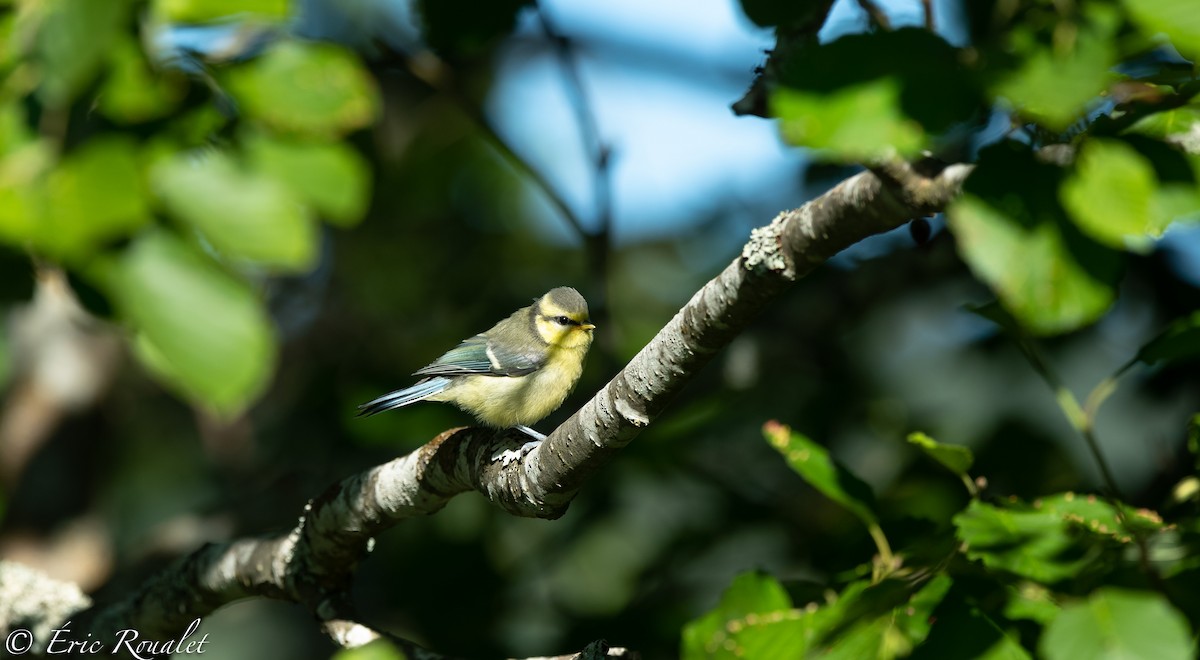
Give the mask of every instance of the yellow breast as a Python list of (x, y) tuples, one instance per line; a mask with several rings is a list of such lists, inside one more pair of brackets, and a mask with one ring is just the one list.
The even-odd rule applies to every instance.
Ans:
[(482, 424), (497, 428), (506, 428), (518, 425), (531, 425), (542, 419), (558, 408), (574, 388), (581, 374), (587, 346), (570, 348), (562, 347), (553, 348), (544, 366), (531, 374), (516, 377), (494, 376), (468, 376), (459, 378), (445, 391), (429, 399), (452, 403), (475, 416)]

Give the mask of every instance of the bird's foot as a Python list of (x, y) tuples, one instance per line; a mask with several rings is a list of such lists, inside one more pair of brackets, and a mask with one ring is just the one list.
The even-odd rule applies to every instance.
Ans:
[(498, 451), (490, 458), (494, 461), (499, 459), (504, 467), (512, 462), (522, 460), (524, 455), (540, 444), (547, 437), (527, 426), (522, 425), (518, 425), (513, 427), (536, 439), (525, 443), (519, 448), (514, 450), (508, 449)]
[[(522, 425), (516, 425), (515, 428), (535, 439), (536, 443), (546, 439), (547, 436), (535, 430), (528, 426)], [(527, 446), (532, 443), (526, 443)]]

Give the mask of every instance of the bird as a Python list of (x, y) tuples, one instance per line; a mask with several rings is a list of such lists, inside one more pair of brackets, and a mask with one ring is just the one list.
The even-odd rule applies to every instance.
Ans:
[(423, 377), (410, 387), (391, 392), (359, 406), (358, 417), (369, 416), (421, 401), (450, 403), (471, 414), (484, 426), (498, 429), (515, 428), (535, 439), (531, 445), (547, 437), (530, 427), (558, 408), (573, 390), (581, 375), (585, 359), (592, 342), (595, 325), (590, 322), (587, 301), (573, 287), (554, 288), (485, 331), (463, 341), (430, 364), (412, 374)]

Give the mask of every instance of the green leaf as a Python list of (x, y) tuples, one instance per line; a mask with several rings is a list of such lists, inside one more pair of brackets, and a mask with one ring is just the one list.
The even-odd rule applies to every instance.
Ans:
[(156, 12), (169, 22), (180, 23), (197, 23), (248, 15), (252, 15), (256, 18), (283, 19), (288, 17), (290, 10), (290, 0), (154, 0), (153, 6)]
[(1076, 551), (1076, 543), (1060, 516), (1050, 512), (1005, 510), (973, 499), (965, 511), (954, 517), (958, 538), (967, 544), (966, 554), (969, 558), (980, 560), (990, 568), (1003, 570), (1041, 582), (1050, 583), (1072, 577), (1084, 570), (1093, 558)]
[(1127, 130), (1132, 132), (1160, 139), (1177, 136), (1183, 136), (1189, 134), (1200, 121), (1200, 104), (1194, 103), (1183, 107), (1151, 114), (1141, 119)]
[(1136, 359), (1148, 364), (1189, 360), (1200, 357), (1200, 310), (1186, 317), (1176, 320), (1165, 331), (1143, 346), (1136, 355)]
[(1149, 37), (1159, 33), (1165, 33), (1180, 52), (1194, 59), (1200, 56), (1200, 12), (1196, 11), (1195, 3), (1190, 0), (1123, 0), (1124, 5), (1132, 18)]
[(981, 660), (1031, 660), (1032, 656), (1016, 640), (1017, 635), (1015, 631), (1001, 635), (994, 644), (978, 657)]
[(1109, 70), (1117, 62), (1111, 38), (1089, 29), (1084, 29), (1077, 34), (1069, 51), (1036, 42), (1032, 35), (1019, 33), (1016, 39), (1018, 51), (1026, 51), (1025, 60), (1020, 68), (997, 83), (992, 89), (993, 95), (1005, 98), (1023, 114), (1034, 118), (1047, 127), (1057, 131), (1063, 130), (1082, 117), (1087, 104), (1101, 93), (1116, 75)]
[(160, 162), (153, 166), (152, 176), (156, 189), (168, 210), (175, 216), (195, 227), (221, 253), (233, 259), (293, 271), (303, 271), (310, 267), (315, 257), (318, 237), (315, 224), (283, 184), (256, 172), (242, 170), (223, 152), (210, 152), (200, 155), (183, 154)]
[(52, 149), (45, 138), (29, 142), (6, 156), (0, 163), (0, 240), (24, 248), (35, 241), (39, 233), (45, 197), (42, 175), (52, 164)]
[(848, 509), (869, 526), (877, 523), (873, 510), (874, 498), (868, 485), (833, 460), (823, 447), (806, 437), (777, 422), (768, 422), (764, 427), (764, 434), (773, 447), (783, 455), (791, 468), (821, 493)]
[(1127, 507), (1125, 520), (1123, 524), (1113, 505), (1096, 495), (1069, 492), (1036, 499), (1033, 504), (1035, 509), (1060, 516), (1067, 523), (1077, 525), (1092, 533), (1108, 536), (1126, 543), (1133, 542), (1130, 533), (1131, 527), (1146, 532), (1156, 532), (1162, 530), (1164, 526), (1161, 516), (1152, 510), (1143, 508), (1135, 510)]
[(35, 138), (34, 132), (29, 126), (25, 107), (20, 103), (11, 99), (0, 100), (0, 155), (6, 156), (16, 150), (31, 143)]
[(46, 0), (33, 10), (22, 14), (23, 21), (16, 27), (17, 39), (23, 39), (25, 29), (31, 27), (36, 30), (35, 54), (40, 63), (38, 71), (41, 77), (39, 95), (48, 106), (60, 108), (70, 103), (99, 74), (108, 58), (110, 47), (129, 19), (129, 2), (125, 0), (106, 0), (102, 2), (80, 2), (76, 0)]
[(1159, 237), (1173, 218), (1157, 216), (1153, 203), (1158, 186), (1153, 164), (1132, 147), (1120, 141), (1103, 139), (1092, 139), (1084, 142), (1080, 149), (1074, 172), (1064, 181), (1060, 190), (1062, 203), (1076, 224), (1091, 237), (1114, 248), (1132, 248), (1144, 251), (1150, 248), (1150, 239)]
[(1163, 228), (1168, 228), (1173, 222), (1194, 221), (1200, 217), (1200, 186), (1194, 183), (1164, 182), (1158, 186), (1150, 202), (1150, 216), (1159, 221)]
[[(896, 602), (888, 592), (893, 590), (888, 585), (900, 586), (901, 580), (891, 580), (869, 587), (849, 605), (841, 608), (840, 623), (851, 626), (831, 639), (821, 654), (821, 658), (892, 658), (906, 656), (927, 637), (931, 629), (931, 614), (951, 588), (953, 581), (947, 574), (938, 574), (912, 596)], [(871, 607), (880, 604), (886, 604), (886, 610), (872, 612)]]
[[(779, 86), (802, 93), (840, 99), (847, 109), (857, 111), (872, 134), (898, 134), (909, 142), (913, 135), (942, 132), (972, 118), (984, 103), (974, 75), (961, 64), (963, 54), (940, 37), (924, 29), (902, 28), (893, 31), (851, 35), (814, 47), (793, 48), (784, 53), (776, 53)], [(916, 123), (908, 127), (900, 118)], [(888, 132), (879, 129), (894, 124)], [(853, 136), (843, 136), (842, 140), (851, 140)]]
[(809, 642), (816, 634), (813, 624), (816, 616), (812, 613), (796, 610), (771, 613), (765, 616), (749, 615), (741, 621), (730, 622), (730, 627), (733, 633), (730, 638), (733, 654), (729, 657), (738, 658), (799, 658), (804, 656), (810, 646)]
[(399, 648), (386, 639), (378, 639), (365, 645), (352, 648), (341, 649), (332, 656), (330, 660), (407, 660), (408, 656)]
[(771, 95), (770, 106), (771, 115), (780, 119), (780, 131), (785, 140), (796, 145), (825, 151), (842, 160), (860, 161), (880, 158), (895, 154), (908, 155), (915, 153), (924, 145), (925, 137), (921, 125), (906, 117), (900, 109), (898, 83), (890, 79), (881, 79), (827, 93), (804, 92), (786, 88), (779, 89)]
[(1015, 503), (1009, 509), (975, 501), (953, 519), (959, 539), (967, 544), (966, 553), (969, 558), (981, 560), (987, 567), (1004, 570), (1043, 583), (1052, 583), (1072, 577), (1107, 557), (1109, 561), (1118, 560), (1123, 550), (1134, 542), (1132, 531), (1136, 530), (1155, 535), (1165, 527), (1158, 513), (1144, 509), (1128, 510), (1123, 524), (1111, 504), (1093, 495), (1077, 495), (1069, 492), (1036, 500), (1031, 506)]
[(72, 258), (89, 254), (109, 241), (130, 235), (151, 219), (136, 146), (132, 140), (124, 137), (102, 137), (94, 139), (65, 158), (50, 174), (45, 184), (45, 198), (35, 244), (48, 254), (62, 258)]
[(930, 631), (924, 642), (916, 647), (910, 657), (914, 660), (922, 660), (948, 658), (1010, 658), (1014, 660), (1027, 660), (1030, 656), (1015, 639), (1016, 635), (1007, 631), (980, 606), (980, 601), (988, 596), (977, 592), (981, 584), (978, 580), (957, 580), (929, 615)]
[(375, 83), (356, 56), (343, 48), (329, 44), (283, 42), (271, 48), (261, 57), (228, 73), (228, 87), (248, 117), (259, 121), (280, 132), (322, 136), (337, 135), (365, 127), (372, 122), (378, 113), (379, 101)]
[(1056, 334), (1075, 330), (1096, 320), (1112, 305), (1121, 265), (1119, 254), (1089, 240), (1068, 223), (1057, 199), (1061, 169), (1036, 160), (1026, 147), (1006, 143), (984, 150), (977, 167), (965, 185), (963, 196), (948, 208), (948, 222), (956, 238), (960, 253), (976, 275), (995, 290), (1003, 306), (1034, 334)]
[(908, 435), (907, 440), (911, 444), (916, 445), (927, 455), (957, 475), (968, 478), (968, 473), (973, 463), (973, 454), (970, 449), (962, 446), (941, 444), (922, 432), (916, 432)]
[(369, 201), (370, 177), (369, 166), (355, 150), (343, 143), (313, 143), (278, 140), (256, 133), (247, 140), (248, 159), (253, 169), (268, 174), (285, 185), (294, 197), (312, 206), (333, 224), (345, 227), (352, 226), (362, 219)]
[(264, 389), (272, 370), (275, 352), (274, 334), (261, 303), (245, 283), (223, 271), (211, 260), (166, 231), (158, 230), (141, 235), (104, 273), (105, 287), (121, 314), (137, 331), (136, 354), (147, 368), (167, 384), (218, 413), (232, 416), (246, 407)]
[[(863, 658), (877, 658), (886, 660), (901, 655), (907, 655), (902, 644), (899, 649), (895, 647), (895, 632), (887, 618), (881, 617), (876, 619), (859, 622), (835, 639), (819, 656), (826, 660), (855, 660)], [(752, 657), (800, 657), (795, 655), (789, 656), (749, 656)]]
[(857, 581), (846, 586), (839, 595), (822, 604), (812, 603), (803, 609), (793, 609), (790, 598), (773, 578), (752, 573), (739, 576), (725, 593), (716, 609), (685, 627), (682, 657), (689, 660), (695, 658), (799, 658), (838, 627), (861, 618), (863, 614), (856, 607), (870, 588), (866, 581)]
[(1134, 658), (1153, 658), (1157, 660), (1182, 660), (1195, 657), (1190, 630), (1186, 619), (1159, 594), (1105, 587), (1094, 592), (1087, 600), (1064, 607), (1062, 613), (1047, 626), (1039, 644), (1039, 652), (1049, 660), (1075, 660), (1080, 658), (1119, 660)]
[(1022, 581), (1018, 585), (1006, 587), (1010, 597), (1004, 609), (1004, 616), (1012, 620), (1030, 620), (1044, 625), (1055, 618), (1061, 610), (1060, 606), (1054, 599), (1051, 592), (1042, 585), (1029, 581)]
[(162, 117), (171, 112), (182, 98), (185, 88), (185, 82), (180, 72), (173, 70), (153, 71), (141, 50), (129, 36), (120, 40), (110, 53), (110, 71), (97, 99), (99, 110), (107, 117), (117, 123), (130, 124), (143, 122)]
[[(792, 610), (792, 601), (783, 588), (772, 576), (756, 572), (739, 574), (723, 594), (716, 608), (701, 618), (686, 625), (683, 630), (683, 658), (707, 658), (730, 650), (724, 645), (729, 636), (728, 623), (732, 621), (744, 621), (749, 615), (766, 615)], [(758, 621), (758, 617), (752, 617), (752, 621)]]

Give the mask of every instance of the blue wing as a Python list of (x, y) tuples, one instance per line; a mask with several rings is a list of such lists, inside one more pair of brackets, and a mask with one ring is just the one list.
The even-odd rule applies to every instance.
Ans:
[(441, 392), (450, 384), (450, 380), (442, 377), (433, 377), (424, 379), (408, 388), (391, 392), (359, 406), (360, 411), (357, 416), (370, 416), (388, 410), (405, 406)]
[(432, 376), (489, 375), (494, 376), (519, 376), (532, 373), (542, 366), (544, 358), (533, 353), (501, 348), (482, 334), (465, 340), (430, 364), (416, 371), (413, 375)]

